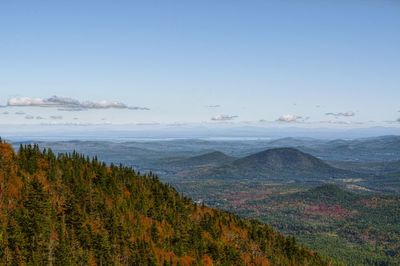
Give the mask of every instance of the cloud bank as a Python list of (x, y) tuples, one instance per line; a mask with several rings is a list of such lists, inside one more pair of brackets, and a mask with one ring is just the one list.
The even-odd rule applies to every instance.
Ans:
[(55, 116), (50, 116), (51, 119), (56, 120), (62, 120), (63, 118), (64, 117), (57, 115), (53, 115)]
[(351, 117), (355, 116), (355, 113), (351, 111), (346, 111), (348, 112), (331, 113), (333, 112), (325, 113), (325, 115), (329, 116), (344, 117)]
[(218, 115), (211, 118), (212, 121), (230, 121), (236, 119), (234, 118), (238, 118), (238, 116), (234, 115)]
[(276, 120), (279, 122), (287, 122), (285, 123), (299, 122), (300, 119), (302, 119), (302, 117), (297, 115), (291, 114), (287, 114), (283, 115)]
[(121, 102), (117, 101), (111, 101), (107, 100), (99, 101), (81, 101), (67, 97), (53, 96), (49, 98), (41, 98), (19, 97), (15, 97), (8, 100), (7, 106), (32, 107), (56, 107), (63, 111), (80, 111), (88, 109), (118, 109), (141, 110), (150, 110), (149, 108), (145, 107), (129, 106)]

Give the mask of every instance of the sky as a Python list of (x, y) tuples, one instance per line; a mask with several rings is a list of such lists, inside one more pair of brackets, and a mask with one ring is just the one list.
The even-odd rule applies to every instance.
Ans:
[(204, 124), (212, 126), (226, 123), (262, 126), (288, 124), (302, 127), (317, 126), (400, 126), (400, 2), (395, 0), (299, 1), (231, 1), (101, 1), (44, 1), (16, 1), (0, 1), (0, 125), (31, 124), (68, 124), (153, 125), (164, 124), (169, 125)]

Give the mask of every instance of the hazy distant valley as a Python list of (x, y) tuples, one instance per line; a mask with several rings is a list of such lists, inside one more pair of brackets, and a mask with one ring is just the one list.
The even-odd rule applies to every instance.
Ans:
[[(108, 163), (129, 165), (142, 172), (152, 172), (158, 174), (161, 180), (168, 183), (197, 202), (232, 211), (240, 215), (258, 219), (272, 225), (283, 233), (296, 236), (299, 241), (326, 255), (357, 265), (395, 265), (400, 263), (400, 136), (385, 136), (384, 137), (347, 140), (323, 140), (307, 138), (288, 138), (269, 140), (238, 140), (232, 141), (182, 140), (122, 142), (88, 141), (38, 142), (42, 148), (49, 147), (56, 152), (71, 152), (75, 150), (88, 156), (96, 156)], [(13, 142), (17, 149), (21, 143)]]

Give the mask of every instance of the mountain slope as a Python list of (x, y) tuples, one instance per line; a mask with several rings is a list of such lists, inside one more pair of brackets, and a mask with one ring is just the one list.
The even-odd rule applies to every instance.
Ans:
[(317, 158), (293, 148), (277, 148), (264, 151), (236, 160), (229, 164), (213, 169), (208, 172), (202, 174), (214, 177), (239, 178), (260, 178), (283, 179), (314, 179), (318, 178), (321, 179), (342, 177), (349, 176), (357, 176), (358, 174), (348, 171), (335, 168), (329, 165)]
[(234, 215), (206, 207), (193, 204), (189, 199), (181, 196), (172, 188), (159, 182), (154, 175), (141, 176), (130, 168), (112, 165), (107, 166), (96, 159), (90, 159), (76, 153), (55, 156), (51, 150), (41, 152), (37, 146), (21, 147), (16, 155), (10, 145), (0, 142), (0, 264), (57, 265), (329, 265), (330, 263), (311, 251), (297, 245), (293, 238), (286, 238), (265, 225), (258, 222), (242, 219)]
[(235, 158), (227, 155), (219, 151), (214, 151), (214, 152), (192, 157), (187, 159), (182, 162), (186, 165), (206, 165), (221, 164), (230, 162), (234, 160), (235, 160)]
[(229, 156), (219, 151), (215, 151), (213, 152), (207, 153), (187, 158), (175, 160), (171, 160), (164, 162), (165, 166), (166, 167), (171, 168), (173, 167), (178, 168), (182, 168), (186, 170), (189, 168), (200, 167), (204, 167), (217, 166), (225, 164), (233, 161), (237, 158)]

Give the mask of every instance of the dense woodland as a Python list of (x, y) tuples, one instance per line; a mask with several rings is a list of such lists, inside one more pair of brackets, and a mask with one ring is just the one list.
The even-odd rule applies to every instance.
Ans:
[(77, 153), (55, 155), (50, 149), (41, 151), (37, 145), (21, 146), (17, 154), (8, 143), (0, 142), (0, 265), (7, 265), (332, 265), (332, 262), (297, 244), (294, 238), (282, 236), (268, 226), (255, 221), (243, 219), (229, 213), (194, 204), (190, 199), (182, 196), (171, 187), (160, 182), (154, 174), (142, 175), (131, 168), (120, 165), (107, 165), (96, 158), (89, 158)]
[(356, 193), (342, 189), (334, 185), (324, 185), (308, 190), (295, 193), (270, 197), (258, 203), (269, 207), (269, 211), (265, 212), (264, 221), (274, 226), (282, 232), (292, 235), (296, 235), (297, 239), (311, 247), (350, 265), (400, 265), (400, 197), (370, 193)]

